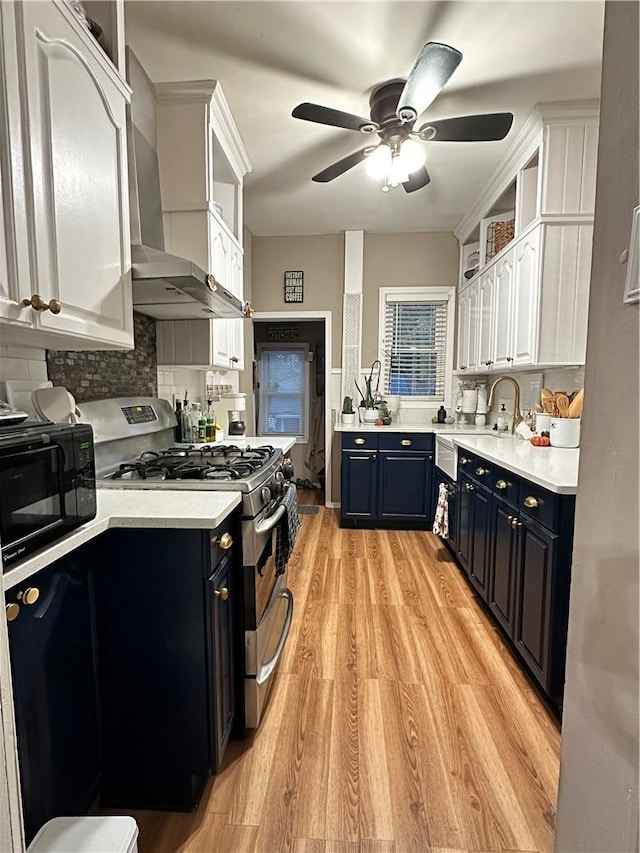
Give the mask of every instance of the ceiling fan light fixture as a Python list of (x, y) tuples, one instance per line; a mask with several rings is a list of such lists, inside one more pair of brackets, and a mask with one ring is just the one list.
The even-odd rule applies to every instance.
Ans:
[(426, 163), (426, 152), (423, 146), (414, 140), (410, 139), (405, 139), (401, 145), (399, 159), (406, 172), (410, 174), (421, 168)]
[(390, 173), (392, 166), (392, 155), (390, 147), (385, 144), (381, 144), (367, 157), (366, 164), (366, 169), (367, 173), (371, 178), (378, 179), (385, 179)]
[(392, 187), (396, 187), (405, 182), (409, 179), (409, 173), (400, 153), (399, 155), (393, 157), (391, 168), (388, 175), (388, 182)]

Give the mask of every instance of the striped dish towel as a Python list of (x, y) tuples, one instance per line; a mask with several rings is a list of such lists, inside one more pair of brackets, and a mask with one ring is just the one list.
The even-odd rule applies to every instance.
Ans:
[(291, 553), (294, 547), (297, 534), (300, 527), (300, 522), (297, 509), (297, 497), (295, 484), (290, 483), (282, 500), (286, 511), (279, 523), (277, 530), (276, 545), (276, 576), (284, 573)]
[(440, 483), (439, 488), (437, 506), (433, 526), (433, 533), (440, 536), (444, 539), (448, 539), (449, 533), (448, 510), (448, 498), (447, 487), (445, 483)]

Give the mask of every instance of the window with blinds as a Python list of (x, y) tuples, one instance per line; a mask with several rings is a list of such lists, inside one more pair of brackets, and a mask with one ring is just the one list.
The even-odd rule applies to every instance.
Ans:
[(308, 433), (308, 372), (307, 347), (261, 346), (259, 350), (260, 381), (259, 398), (259, 433), (263, 435), (275, 434), (295, 436), (306, 440)]
[(451, 369), (448, 365), (449, 303), (447, 298), (440, 299), (395, 297), (387, 292), (384, 300), (383, 337), (383, 351), (384, 389), (387, 394), (418, 397), (435, 401), (444, 401), (448, 373)]

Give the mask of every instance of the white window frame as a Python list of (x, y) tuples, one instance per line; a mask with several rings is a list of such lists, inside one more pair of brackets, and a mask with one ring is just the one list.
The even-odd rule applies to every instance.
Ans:
[(304, 430), (303, 434), (284, 432), (268, 432), (265, 425), (264, 431), (258, 423), (258, 433), (266, 437), (271, 436), (287, 436), (295, 439), (297, 444), (307, 444), (309, 439), (310, 395), (309, 344), (301, 343), (276, 343), (261, 342), (257, 344), (259, 375), (261, 386), (259, 390), (260, 404), (260, 411), (259, 418), (262, 422), (263, 415), (262, 396), (263, 392), (261, 362), (263, 352), (268, 351), (303, 350), (305, 354), (304, 379), (304, 395), (303, 410)]
[[(452, 405), (452, 395), (454, 356), (454, 345), (456, 333), (455, 324), (455, 308), (456, 286), (416, 286), (414, 287), (380, 287), (379, 299), (378, 357), (384, 369), (386, 355), (384, 338), (386, 309), (387, 301), (410, 302), (447, 301), (447, 334), (445, 358), (445, 388), (442, 403), (446, 409), (450, 409)], [(440, 401), (419, 396), (401, 395), (400, 399), (414, 408), (432, 408), (440, 405)]]

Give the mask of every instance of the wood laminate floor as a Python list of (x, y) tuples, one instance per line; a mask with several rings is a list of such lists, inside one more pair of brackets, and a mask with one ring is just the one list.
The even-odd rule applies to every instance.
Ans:
[[(137, 812), (140, 853), (243, 851), (309, 853), (403, 853), (410, 851), (550, 851), (553, 844), (559, 761), (559, 731), (438, 539), (424, 532), (340, 530), (336, 512), (322, 508), (318, 514), (301, 516), (302, 528), (290, 566), (290, 585), (295, 595), (295, 614), (291, 633), (261, 728), (242, 741), (229, 744), (222, 771), (210, 782), (199, 808), (190, 814)], [(318, 502), (318, 493), (301, 493), (302, 501)]]

